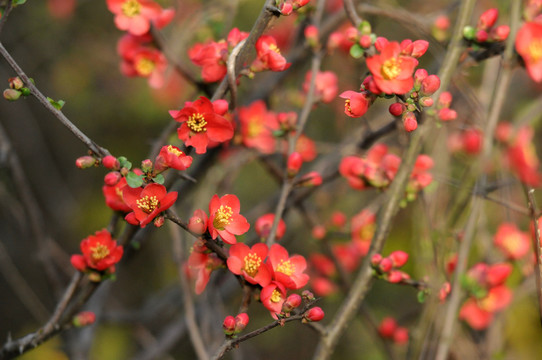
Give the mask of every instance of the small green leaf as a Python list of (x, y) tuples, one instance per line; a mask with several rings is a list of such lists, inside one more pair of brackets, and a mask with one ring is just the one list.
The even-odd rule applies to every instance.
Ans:
[(118, 157), (118, 158), (120, 165), (121, 168), (125, 168), (129, 170), (132, 168), (132, 163), (129, 161), (128, 161), (126, 157), (122, 156), (120, 157)]
[(155, 176), (153, 180), (155, 181), (153, 182), (160, 184), (164, 184), (164, 182), (165, 180), (163, 175), (161, 174), (159, 174)]
[(12, 0), (12, 4), (14, 7), (26, 3), (26, 0)]
[(143, 185), (143, 175), (137, 175), (133, 172), (129, 172), (126, 177), (127, 184), (131, 187), (133, 188), (137, 188)]
[(420, 290), (417, 294), (417, 299), (419, 303), (424, 303), (426, 299), (426, 295), (427, 295), (425, 291), (424, 290)]
[(364, 53), (364, 49), (358, 44), (354, 44), (350, 49), (350, 54), (352, 57), (357, 59), (362, 57)]
[(47, 99), (51, 104), (54, 107), (58, 110), (61, 110), (65, 103), (65, 101), (61, 100), (55, 101), (54, 99), (47, 97)]

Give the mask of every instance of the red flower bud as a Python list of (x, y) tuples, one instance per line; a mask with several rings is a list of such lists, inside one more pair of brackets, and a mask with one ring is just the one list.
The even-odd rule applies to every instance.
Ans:
[(372, 39), (371, 39), (370, 35), (362, 35), (360, 39), (359, 43), (361, 47), (366, 49), (370, 47), (372, 43)]
[(403, 121), (404, 129), (408, 132), (410, 132), (416, 129), (418, 124), (415, 116), (414, 113), (410, 112), (406, 112), (403, 116)]
[(24, 85), (23, 81), (18, 77), (13, 77), (8, 79), (9, 83), (11, 89), (20, 90)]
[(383, 258), (381, 254), (375, 253), (371, 258), (371, 264), (374, 266), (378, 266), (382, 260)]
[(292, 13), (293, 9), (293, 8), (292, 4), (288, 2), (284, 2), (280, 8), (281, 15), (286, 16), (290, 15)]
[(335, 211), (332, 215), (331, 219), (332, 225), (338, 228), (339, 228), (343, 227), (346, 223), (347, 219), (345, 214), (339, 211)]
[(386, 47), (386, 46), (389, 42), (386, 38), (382, 37), (378, 37), (375, 42), (375, 44), (374, 44), (377, 51), (381, 52), (384, 47)]
[(395, 343), (400, 345), (405, 344), (408, 342), (409, 338), (408, 330), (406, 328), (402, 327), (398, 327), (394, 333), (393, 336), (393, 340)]
[(326, 235), (326, 229), (325, 227), (321, 225), (316, 225), (318, 226), (313, 227), (312, 231), (312, 235), (315, 239), (319, 240), (323, 239)]
[(393, 263), (391, 259), (387, 257), (385, 258), (384, 258), (380, 261), (379, 266), (380, 270), (385, 273), (389, 272), (392, 268), (393, 267)]
[(403, 266), (408, 260), (409, 254), (403, 251), (393, 251), (389, 256), (389, 257), (392, 261), (393, 265), (395, 268), (399, 268)]
[(305, 312), (303, 320), (314, 322), (321, 321), (324, 317), (324, 311), (319, 307), (314, 307)]
[(444, 92), (442, 92), (439, 97), (438, 103), (440, 107), (448, 107), (451, 105), (452, 99), (452, 95), (450, 92), (446, 91)]
[(448, 108), (442, 108), (444, 109), (440, 109), (438, 115), (441, 121), (448, 121), (455, 120), (457, 117), (457, 115), (456, 111)]
[(122, 175), (117, 171), (112, 171), (105, 175), (104, 179), (104, 183), (109, 186), (114, 186), (119, 182), (122, 177)]
[(286, 300), (283, 304), (282, 311), (286, 313), (290, 312), (301, 304), (302, 299), (300, 295), (298, 294), (291, 294)]
[(165, 221), (163, 216), (159, 216), (157, 217), (153, 220), (153, 224), (157, 227), (159, 227), (163, 226), (164, 222)]
[(94, 157), (90, 156), (82, 156), (82, 157), (77, 158), (75, 163), (77, 167), (81, 169), (85, 169), (94, 166), (96, 163), (97, 165), (97, 161)]
[(287, 163), (287, 168), (288, 176), (290, 177), (294, 177), (299, 171), (302, 165), (303, 161), (301, 154), (298, 152), (293, 152), (289, 157)]
[(480, 42), (485, 42), (487, 41), (489, 36), (487, 32), (484, 30), (478, 30), (476, 33), (475, 37), (476, 41), (482, 43)]
[(223, 322), (223, 329), (225, 334), (228, 335), (233, 335), (235, 331), (235, 328), (236, 322), (234, 317), (230, 315), (225, 318)]
[(207, 229), (207, 215), (203, 210), (199, 209), (197, 209), (196, 211), (195, 209), (193, 216), (189, 219), (188, 226), (189, 230), (194, 233), (199, 235), (204, 233)]
[(491, 34), (491, 38), (496, 41), (504, 41), (507, 39), (510, 32), (510, 27), (507, 25), (501, 25), (492, 30)]
[(391, 317), (385, 317), (381, 322), (378, 328), (378, 332), (381, 337), (386, 338), (392, 338), (394, 333), (395, 332), (397, 328), (397, 324), (395, 320)]
[(393, 283), (398, 283), (402, 281), (404, 277), (402, 272), (397, 270), (391, 270), (388, 275), (387, 280), (388, 282)]
[(435, 19), (434, 26), (438, 29), (443, 31), (447, 30), (450, 26), (450, 22), (449, 18), (445, 15), (440, 15)]
[(415, 71), (414, 76), (415, 84), (420, 84), (420, 86), (422, 82), (427, 76), (428, 78), (428, 73), (426, 69), (420, 68)]
[(309, 44), (314, 47), (318, 44), (319, 38), (318, 40), (319, 32), (317, 27), (313, 25), (310, 25), (305, 28), (304, 33), (306, 39)]
[(311, 171), (303, 176), (299, 181), (299, 185), (304, 186), (318, 186), (322, 184), (322, 178), (320, 174), (319, 173), (315, 171)]
[(424, 107), (431, 107), (434, 103), (433, 99), (430, 97), (422, 97), (419, 101), (420, 105)]
[(13, 101), (17, 100), (21, 95), (22, 94), (20, 91), (13, 89), (9, 88), (11, 89), (5, 89), (3, 93), (3, 95), (6, 100)]
[(75, 327), (81, 327), (90, 325), (94, 323), (96, 319), (96, 314), (90, 311), (84, 311), (79, 313), (73, 318), (72, 322)]
[(481, 15), (478, 22), (478, 27), (479, 29), (486, 30), (492, 27), (495, 23), (498, 17), (498, 9), (494, 8), (490, 8), (492, 9), (489, 9), (483, 13)]
[(236, 334), (244, 330), (244, 329), (248, 324), (249, 320), (249, 316), (245, 313), (239, 313), (235, 318), (235, 326), (234, 333)]
[(311, 291), (307, 290), (304, 290), (301, 295), (302, 295), (302, 298), (308, 301), (311, 301), (315, 299), (314, 295)]
[(439, 89), (440, 85), (440, 78), (436, 75), (429, 75), (422, 81), (421, 86), (421, 91), (422, 95), (431, 95)]
[(389, 107), (389, 111), (391, 115), (395, 116), (399, 116), (404, 112), (405, 108), (404, 104), (397, 102), (392, 104)]
[(353, 42), (355, 42), (357, 41), (359, 37), (359, 33), (357, 29), (355, 27), (351, 26), (352, 27), (347, 28), (345, 32), (345, 37), (346, 35), (347, 39)]
[(152, 161), (150, 159), (146, 159), (142, 161), (141, 165), (141, 169), (144, 173), (148, 173), (148, 172), (152, 171), (153, 165)]
[(119, 160), (115, 157), (111, 155), (106, 155), (102, 160), (102, 165), (106, 168), (112, 170), (119, 170), (120, 168), (120, 164)]

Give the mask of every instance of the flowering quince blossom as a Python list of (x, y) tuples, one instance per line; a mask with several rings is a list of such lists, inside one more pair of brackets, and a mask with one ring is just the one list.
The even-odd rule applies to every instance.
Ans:
[(108, 207), (115, 211), (130, 212), (133, 210), (124, 200), (123, 195), (123, 189), (127, 186), (126, 178), (122, 177), (115, 185), (107, 185), (107, 184), (102, 187), (102, 191), (104, 195), (106, 204)]
[(230, 140), (233, 136), (233, 124), (216, 112), (214, 107), (210, 100), (202, 96), (191, 104), (180, 110), (170, 110), (169, 113), (176, 121), (182, 123), (178, 129), (178, 136), (180, 140), (184, 141), (187, 146), (192, 146), (196, 149), (196, 153), (201, 154), (205, 153), (210, 141), (223, 142)]
[(473, 329), (480, 330), (487, 328), (492, 321), (494, 313), (505, 308), (511, 302), (512, 296), (512, 292), (504, 283), (511, 272), (512, 268), (510, 264), (504, 263), (492, 265), (488, 265), (484, 263), (478, 263), (467, 272), (467, 290), (471, 293), (471, 297), (467, 299), (460, 309), (459, 318), (466, 321)]
[(512, 140), (508, 146), (506, 154), (507, 156), (509, 166), (514, 170), (521, 182), (534, 187), (540, 186), (542, 182), (542, 175), (539, 171), (540, 162), (537, 156), (535, 147), (532, 141), (534, 134), (534, 129), (529, 126), (522, 126), (517, 132), (514, 140)]
[(286, 59), (282, 56), (278, 47), (276, 39), (272, 36), (268, 35), (262, 35), (257, 41), (255, 45), (257, 54), (257, 57), (251, 66), (251, 70), (254, 72), (258, 72), (266, 70), (277, 71), (283, 71), (289, 68), (291, 64), (287, 63)]
[(172, 145), (168, 145), (162, 147), (159, 154), (156, 158), (154, 165), (154, 170), (158, 173), (170, 168), (183, 171), (190, 167), (192, 163), (192, 157), (187, 155), (183, 152), (177, 147)]
[(282, 313), (282, 308), (285, 301), (287, 292), (285, 286), (281, 283), (276, 281), (272, 281), (271, 283), (263, 288), (260, 293), (260, 299), (263, 305), (270, 311), (271, 315), (274, 319), (278, 319), (277, 313), (278, 314)]
[[(329, 103), (334, 100), (337, 95), (338, 91), (338, 80), (337, 76), (334, 72), (330, 71), (323, 72), (318, 72), (316, 76), (315, 83), (315, 97), (324, 103)], [(305, 77), (305, 81), (303, 84), (303, 91), (307, 94), (310, 86), (310, 81), (312, 77), (312, 72), (308, 71)]]
[(272, 278), (282, 284), (287, 288), (292, 289), (299, 289), (303, 287), (307, 284), (309, 277), (304, 271), (307, 265), (304, 257), (300, 255), (295, 255), (290, 258), (288, 252), (285, 248), (278, 244), (273, 244), (270, 249), (268, 261), (274, 273)]
[(240, 208), (240, 203), (237, 196), (229, 194), (219, 197), (215, 194), (212, 198), (209, 204), (209, 210), (208, 229), (213, 239), (216, 239), (219, 234), (223, 241), (229, 244), (235, 244), (237, 241), (235, 235), (241, 235), (247, 232), (250, 226), (245, 217), (239, 214)]
[(529, 234), (521, 231), (517, 228), (515, 224), (509, 223), (503, 223), (498, 228), (494, 238), (494, 244), (510, 259), (517, 260), (525, 256), (529, 251), (531, 247)]
[(211, 252), (205, 245), (203, 245), (197, 240), (193, 247), (187, 262), (189, 272), (192, 278), (195, 278), (195, 293), (199, 295), (203, 292), (210, 278), (212, 271), (222, 266), (224, 262), (218, 258), (216, 254)]
[(351, 237), (353, 242), (358, 249), (359, 253), (363, 256), (367, 255), (369, 250), (371, 241), (376, 227), (376, 215), (369, 210), (364, 209), (359, 213), (352, 218), (351, 223)]
[[(274, 221), (275, 216), (272, 212), (259, 217), (256, 221), (255, 226), (255, 230), (258, 235), (262, 238), (266, 238), (268, 237)], [(277, 241), (281, 239), (284, 235), (286, 231), (286, 225), (283, 219), (280, 219), (276, 232), (275, 239)]]
[(161, 6), (153, 1), (147, 0), (107, 0), (107, 7), (115, 16), (115, 24), (119, 30), (127, 31), (135, 35), (141, 35), (148, 32), (152, 21), (160, 16), (162, 12)]
[(264, 154), (272, 154), (276, 148), (276, 140), (272, 133), (280, 128), (276, 113), (267, 110), (264, 100), (258, 100), (245, 107), (240, 107), (238, 113), (241, 126), (241, 134), (243, 143), (246, 147), (253, 148)]
[(174, 204), (177, 199), (178, 193), (176, 192), (170, 192), (169, 194), (164, 186), (156, 183), (152, 183), (145, 186), (145, 188), (132, 188), (128, 186), (124, 187), (123, 192), (123, 197), (125, 202), (133, 210), (125, 218), (127, 222), (133, 225), (138, 225), (143, 228), (162, 212), (165, 211)]
[(89, 268), (99, 271), (103, 271), (107, 269), (114, 269), (114, 265), (119, 262), (123, 254), (123, 247), (120, 245), (117, 246), (117, 242), (112, 239), (111, 235), (107, 230), (103, 229), (88, 237), (82, 240), (80, 247), (83, 255), (72, 255), (71, 260), (72, 265), (79, 271), (84, 271)]
[(268, 249), (267, 245), (263, 243), (257, 243), (250, 248), (246, 245), (242, 243), (237, 243), (231, 246), (227, 263), (228, 269), (234, 274), (243, 276), (245, 280), (252, 284), (258, 284), (263, 287), (267, 286), (271, 281), (271, 274), (268, 267), (264, 263), (265, 258), (267, 257)]
[(368, 109), (372, 101), (370, 93), (366, 91), (357, 92), (349, 90), (340, 94), (339, 97), (345, 99), (345, 108), (344, 113), (350, 117), (360, 117), (364, 115)]
[(412, 76), (415, 68), (419, 63), (414, 57), (401, 55), (401, 45), (397, 42), (389, 42), (381, 49), (381, 53), (367, 58), (366, 62), (376, 84), (381, 91), (387, 94), (405, 94), (413, 88), (414, 81)]

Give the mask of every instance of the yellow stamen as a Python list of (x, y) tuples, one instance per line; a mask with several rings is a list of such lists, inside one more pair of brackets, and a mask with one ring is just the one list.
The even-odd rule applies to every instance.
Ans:
[(154, 196), (150, 197), (146, 195), (146, 196), (140, 199), (136, 200), (136, 203), (139, 209), (140, 209), (146, 213), (150, 213), (159, 207), (159, 203), (158, 199)]
[(280, 49), (274, 44), (270, 44), (269, 47), (269, 49), (279, 54), (280, 54)]
[(105, 246), (101, 244), (97, 244), (96, 247), (91, 248), (91, 256), (93, 260), (99, 260), (103, 259), (108, 256), (110, 252), (108, 248)]
[(140, 14), (141, 10), (141, 4), (136, 0), (127, 0), (122, 4), (121, 9), (123, 14), (129, 17), (133, 17)]
[(175, 156), (179, 156), (183, 155), (183, 152), (179, 150), (171, 145), (170, 144), (167, 148), (167, 151), (170, 153), (174, 154)]
[(244, 270), (249, 276), (253, 277), (257, 274), (259, 269), (262, 262), (262, 260), (257, 254), (253, 253), (250, 253), (244, 257)]
[(206, 131), (206, 127), (207, 123), (205, 120), (204, 115), (199, 113), (190, 116), (186, 123), (187, 123), (187, 125), (191, 130), (192, 131), (197, 133)]
[(386, 80), (390, 80), (394, 79), (400, 74), (401, 70), (401, 60), (396, 58), (391, 58), (387, 60), (386, 60), (382, 66), (381, 71), (383, 76)]
[(276, 271), (280, 272), (288, 276), (291, 276), (294, 272), (295, 274), (295, 265), (290, 262), (290, 260), (284, 261), (285, 260), (281, 260), (281, 261), (278, 266), (277, 265)]
[(270, 300), (270, 301), (275, 303), (279, 302), (282, 298), (282, 296), (280, 292), (275, 289), (274, 289), (271, 295)]
[(535, 39), (529, 44), (528, 51), (528, 52), (532, 61), (536, 63), (542, 59), (542, 40), (540, 39)]
[(231, 207), (223, 205), (221, 205), (219, 209), (216, 212), (215, 218), (213, 222), (213, 225), (215, 229), (220, 230), (224, 230), (225, 227), (231, 223), (231, 218), (233, 214)]
[(138, 73), (143, 76), (147, 76), (151, 74), (154, 70), (156, 66), (156, 65), (153, 61), (149, 59), (143, 58), (144, 59), (140, 59), (135, 65), (135, 68)]
[(250, 121), (248, 125), (248, 136), (250, 137), (254, 137), (258, 136), (262, 132), (264, 128), (263, 124), (260, 123), (255, 121)]

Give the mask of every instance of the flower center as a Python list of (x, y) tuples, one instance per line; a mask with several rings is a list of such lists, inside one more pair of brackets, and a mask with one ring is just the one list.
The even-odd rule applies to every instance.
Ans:
[(536, 63), (542, 59), (542, 39), (535, 39), (530, 43), (528, 48), (528, 52), (532, 61)]
[(183, 152), (175, 148), (171, 145), (170, 144), (167, 148), (167, 151), (172, 154), (173, 154), (178, 157), (183, 155)]
[(251, 137), (255, 137), (259, 135), (263, 131), (264, 127), (262, 124), (255, 121), (251, 121), (248, 126), (248, 136)]
[(106, 245), (98, 244), (95, 247), (91, 248), (91, 256), (93, 260), (97, 261), (103, 259), (108, 256), (110, 252)]
[(401, 68), (400, 66), (401, 60), (396, 58), (390, 58), (383, 63), (381, 70), (381, 72), (383, 76), (386, 80), (392, 80), (396, 78), (400, 73), (401, 72)]
[(244, 257), (244, 270), (250, 277), (254, 277), (258, 272), (260, 266), (262, 262), (261, 258), (256, 254), (254, 253), (250, 253)]
[(140, 60), (135, 64), (135, 68), (138, 73), (143, 76), (147, 76), (151, 74), (154, 70), (156, 65), (153, 61), (149, 59), (144, 58)]
[(219, 209), (217, 210), (215, 214), (215, 218), (213, 222), (213, 226), (218, 230), (224, 230), (225, 227), (231, 223), (231, 218), (233, 214), (232, 210), (229, 206), (221, 205)]
[(146, 195), (146, 196), (140, 199), (136, 200), (136, 203), (139, 209), (148, 214), (152, 212), (157, 208), (159, 207), (159, 203), (158, 199), (154, 196), (150, 197)]
[(188, 118), (187, 125), (192, 131), (197, 133), (206, 131), (206, 127), (207, 123), (203, 114), (197, 113), (192, 115)]
[(348, 113), (352, 113), (350, 105), (350, 99), (346, 99), (345, 102), (345, 109)]
[(280, 54), (280, 49), (274, 44), (270, 44), (269, 47), (269, 49), (279, 54)]
[(129, 17), (133, 17), (140, 14), (141, 10), (141, 4), (136, 0), (127, 0), (122, 4), (121, 9), (123, 14)]
[(290, 260), (284, 261), (285, 260), (281, 260), (281, 261), (278, 266), (277, 265), (276, 271), (280, 272), (288, 276), (291, 276), (294, 272), (295, 274), (295, 265), (290, 262)]
[(272, 293), (270, 298), (271, 302), (277, 303), (282, 299), (282, 295), (281, 294), (278, 290), (274, 289)]
[(515, 253), (520, 247), (521, 243), (521, 239), (520, 235), (516, 234), (507, 237), (507, 239), (504, 243), (504, 247), (511, 253)]
[(365, 240), (366, 239), (371, 240), (374, 234), (376, 226), (374, 225), (376, 224), (370, 224), (363, 226), (360, 230), (360, 238)]

